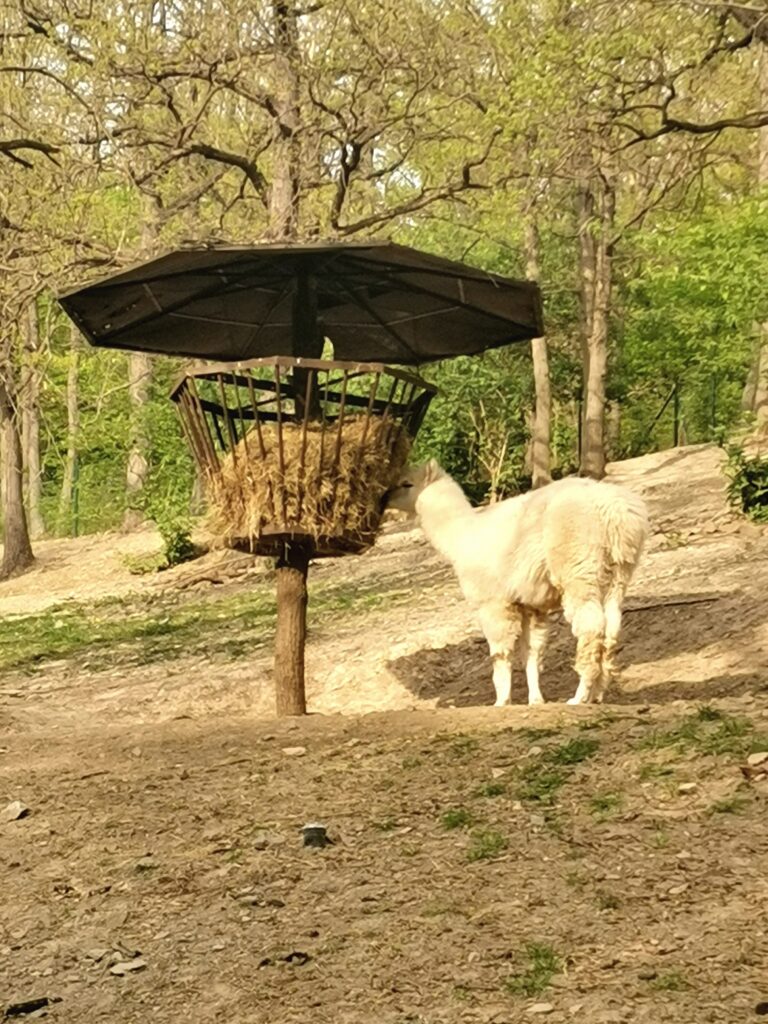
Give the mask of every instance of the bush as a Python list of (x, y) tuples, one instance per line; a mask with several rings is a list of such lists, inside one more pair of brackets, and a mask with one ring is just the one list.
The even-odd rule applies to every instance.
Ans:
[(728, 458), (726, 469), (729, 480), (727, 493), (730, 503), (756, 522), (768, 522), (768, 458), (757, 454), (753, 456), (748, 456), (742, 447), (731, 445), (726, 448)]

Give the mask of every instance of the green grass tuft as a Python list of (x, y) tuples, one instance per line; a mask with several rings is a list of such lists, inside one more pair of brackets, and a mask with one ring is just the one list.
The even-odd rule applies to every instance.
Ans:
[(504, 851), (507, 845), (507, 840), (501, 833), (491, 830), (478, 830), (472, 833), (470, 845), (467, 851), (467, 860), (473, 862), (494, 858)]
[(561, 971), (561, 961), (554, 949), (550, 946), (538, 943), (530, 943), (525, 946), (525, 955), (527, 962), (525, 969), (505, 980), (505, 987), (511, 994), (524, 996), (529, 998), (541, 995), (549, 986), (553, 977)]

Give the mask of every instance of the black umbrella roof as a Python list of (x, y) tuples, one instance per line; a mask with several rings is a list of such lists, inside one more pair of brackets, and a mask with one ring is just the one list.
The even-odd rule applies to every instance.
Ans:
[(287, 244), (179, 250), (61, 296), (61, 304), (92, 345), (225, 361), (238, 361), (274, 355), (318, 356), (317, 341), (300, 337), (316, 322), (317, 337), (331, 339), (336, 360), (415, 364), (483, 351), (543, 334), (540, 293), (537, 284), (511, 280), (396, 244), (371, 242)]

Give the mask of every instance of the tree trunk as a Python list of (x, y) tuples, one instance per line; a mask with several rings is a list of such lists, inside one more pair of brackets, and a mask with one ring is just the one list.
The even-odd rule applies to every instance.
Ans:
[(760, 324), (760, 345), (756, 367), (754, 402), (753, 409), (755, 413), (758, 432), (762, 435), (768, 436), (768, 320)]
[(273, 173), (269, 199), (269, 226), (270, 236), (277, 239), (289, 239), (297, 237), (299, 221), (300, 159), (298, 133), (300, 125), (300, 98), (298, 72), (299, 60), (298, 27), (295, 7), (284, 0), (273, 0), (273, 10), (275, 41), (274, 70), (275, 74), (275, 136)]
[[(768, 321), (764, 321), (759, 327), (758, 342), (759, 346), (756, 361), (755, 388), (753, 410), (755, 414), (758, 433), (768, 437)], [(758, 186), (768, 187), (768, 126), (762, 126), (758, 133)], [(759, 49), (758, 59), (759, 63), (759, 88), (761, 104), (764, 110), (768, 104), (768, 45), (761, 45)]]
[(285, 544), (282, 556), (278, 558), (276, 567), (277, 613), (274, 672), (275, 676), (276, 712), (279, 717), (306, 714), (304, 666), (307, 604), (307, 578), (310, 555), (310, 546), (295, 542)]
[(34, 302), (28, 306), (23, 365), (21, 379), (22, 448), (25, 469), (26, 503), (30, 536), (34, 541), (45, 534), (45, 526), (41, 513), (42, 479), (40, 449), (40, 423), (39, 414), (40, 372), (36, 362), (40, 346), (37, 306)]
[[(583, 437), (580, 473), (600, 480), (605, 475), (605, 384), (608, 350), (608, 329), (612, 287), (612, 235), (615, 211), (615, 194), (611, 185), (603, 179), (597, 185), (597, 203), (583, 200), (579, 225), (584, 326), (584, 344), (586, 359), (584, 382), (585, 391)], [(588, 213), (591, 206), (596, 206), (599, 219), (596, 232)]]
[(130, 431), (130, 447), (128, 455), (126, 474), (126, 510), (123, 523), (123, 529), (129, 531), (137, 528), (145, 521), (145, 514), (138, 504), (146, 482), (149, 470), (149, 439), (146, 422), (146, 416), (152, 371), (150, 357), (144, 353), (130, 353), (128, 366), (129, 384), (128, 393), (131, 406)]
[(0, 380), (0, 437), (2, 441), (5, 484), (4, 491), (4, 543), (3, 558), (0, 567), (0, 579), (5, 579), (25, 571), (34, 561), (27, 524), (23, 498), (23, 456), (17, 411), (7, 382)]
[(606, 436), (608, 455), (609, 460), (613, 460), (618, 459), (620, 438), (621, 410), (620, 402), (614, 400), (608, 404), (606, 419)]
[[(531, 473), (533, 490), (551, 482), (551, 392), (547, 342), (544, 338), (533, 338), (531, 342), (531, 349), (535, 389), (535, 405), (531, 433)], [(526, 274), (527, 278), (538, 283), (540, 279), (539, 250), (539, 239), (535, 219), (531, 216), (525, 226)]]
[(59, 503), (57, 529), (60, 534), (70, 534), (71, 530), (79, 427), (79, 409), (78, 394), (80, 347), (77, 331), (71, 326), (69, 330), (70, 347), (68, 365), (66, 391), (67, 423), (67, 444)]

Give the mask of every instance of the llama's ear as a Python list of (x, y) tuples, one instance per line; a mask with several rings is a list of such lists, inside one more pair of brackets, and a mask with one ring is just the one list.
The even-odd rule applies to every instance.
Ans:
[(427, 485), (438, 479), (442, 471), (437, 461), (433, 457), (425, 464), (424, 471), (424, 480)]

